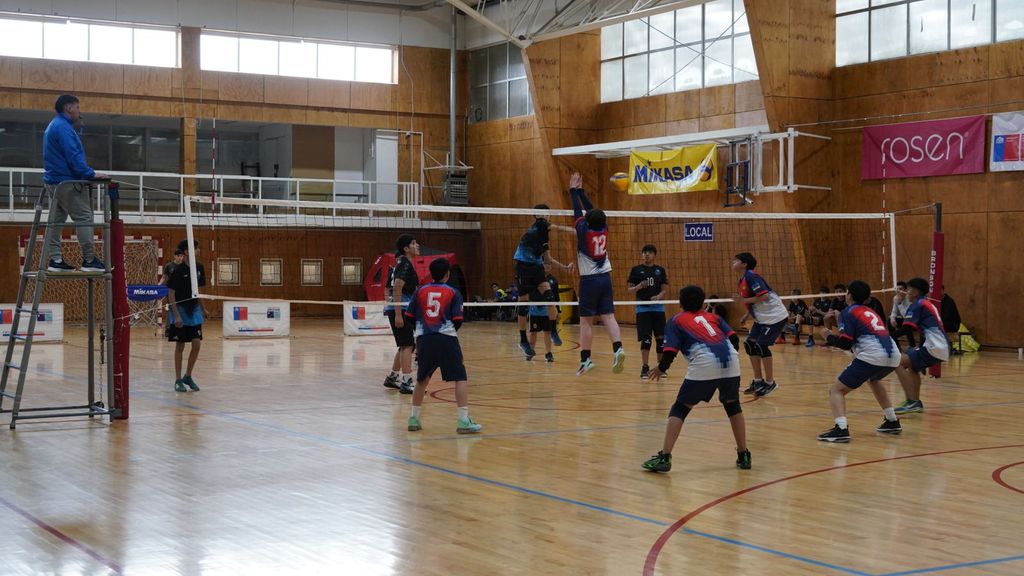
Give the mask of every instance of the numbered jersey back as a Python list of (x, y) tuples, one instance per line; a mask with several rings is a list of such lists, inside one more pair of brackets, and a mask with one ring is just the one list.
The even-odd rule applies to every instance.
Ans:
[(607, 251), (608, 247), (608, 231), (607, 227), (600, 230), (591, 230), (583, 218), (578, 218), (576, 224), (579, 274), (583, 276), (607, 273), (612, 270)]
[(717, 314), (702, 312), (682, 312), (673, 317), (666, 329), (665, 351), (677, 351), (685, 355), (689, 363), (686, 379), (695, 380), (709, 380), (739, 376), (740, 371), (737, 353), (728, 339), (735, 331)]
[(877, 312), (866, 306), (855, 304), (844, 309), (840, 317), (840, 338), (853, 340), (855, 357), (865, 362), (878, 366), (896, 367), (900, 360), (900, 354), (888, 331), (884, 319), (879, 316)]
[(453, 321), (462, 320), (463, 301), (460, 293), (447, 284), (430, 283), (422, 286), (418, 289), (409, 305), (406, 315), (416, 321), (415, 337), (437, 334), (458, 336)]

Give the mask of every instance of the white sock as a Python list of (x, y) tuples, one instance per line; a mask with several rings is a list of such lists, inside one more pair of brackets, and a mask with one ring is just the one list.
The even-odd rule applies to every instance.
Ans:
[(884, 416), (886, 420), (891, 422), (897, 420), (894, 409), (892, 406), (883, 409)]
[(402, 376), (402, 380), (406, 382), (411, 382), (412, 380), (412, 374), (410, 373), (403, 373)]
[(461, 421), (465, 421), (469, 419), (469, 410), (468, 406), (466, 407), (458, 407), (458, 419)]
[(847, 418), (845, 416), (841, 416), (834, 419), (837, 426), (841, 429), (845, 430), (848, 426), (847, 422)]
[(764, 381), (766, 385), (770, 385), (775, 383), (774, 379), (770, 379), (772, 380), (766, 380)]
[(411, 417), (419, 419), (422, 407), (423, 406), (412, 406), (412, 408)]

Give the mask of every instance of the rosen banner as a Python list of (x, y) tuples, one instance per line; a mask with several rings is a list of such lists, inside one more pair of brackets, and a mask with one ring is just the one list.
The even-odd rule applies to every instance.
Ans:
[(718, 190), (717, 170), (715, 165), (716, 155), (716, 144), (708, 144), (664, 151), (633, 151), (630, 156), (630, 178), (628, 193), (634, 195), (663, 194), (707, 190)]
[(985, 171), (984, 158), (986, 135), (985, 115), (934, 121), (912, 122), (863, 128), (862, 140), (862, 179), (886, 179), (961, 174), (981, 173)]
[(992, 124), (992, 141), (990, 171), (1019, 171), (1024, 170), (1024, 112), (1012, 112), (1003, 114), (994, 114)]

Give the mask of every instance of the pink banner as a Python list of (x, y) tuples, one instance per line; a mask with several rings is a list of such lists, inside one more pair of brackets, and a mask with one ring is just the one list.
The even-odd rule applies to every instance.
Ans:
[(962, 174), (983, 173), (985, 168), (986, 127), (985, 115), (944, 120), (915, 122), (868, 127), (863, 129), (862, 140), (862, 179), (884, 179)]

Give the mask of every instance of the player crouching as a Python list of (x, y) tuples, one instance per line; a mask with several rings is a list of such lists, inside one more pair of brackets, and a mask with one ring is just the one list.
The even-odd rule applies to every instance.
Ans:
[(730, 422), (737, 447), (737, 468), (751, 469), (751, 455), (746, 446), (745, 422), (739, 400), (740, 373), (738, 350), (739, 340), (735, 333), (719, 315), (702, 311), (705, 295), (701, 287), (691, 285), (680, 289), (680, 305), (683, 311), (673, 317), (666, 328), (663, 356), (659, 364), (649, 375), (651, 380), (659, 381), (670, 367), (677, 353), (681, 351), (687, 359), (689, 366), (675, 401), (669, 413), (662, 450), (641, 465), (645, 470), (656, 472), (671, 471), (673, 447), (680, 434), (685, 419), (695, 404), (710, 401), (716, 390)]

